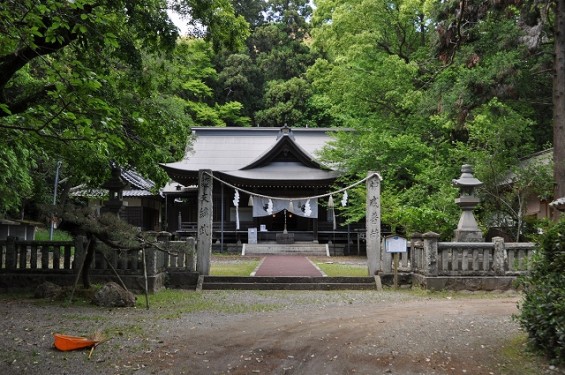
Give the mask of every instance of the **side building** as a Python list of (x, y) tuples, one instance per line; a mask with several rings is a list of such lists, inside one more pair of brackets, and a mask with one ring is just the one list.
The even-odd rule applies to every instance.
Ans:
[[(159, 192), (155, 192), (155, 183), (149, 179), (142, 176), (134, 170), (130, 169), (120, 169), (120, 176), (126, 186), (123, 190), (123, 205), (119, 213), (120, 217), (129, 224), (139, 228), (142, 231), (157, 231), (161, 229), (161, 211), (163, 204), (164, 198)], [(99, 213), (105, 202), (108, 198), (108, 190), (103, 188), (95, 189), (86, 188), (82, 185), (71, 189), (70, 195), (75, 198), (85, 201), (91, 208)]]

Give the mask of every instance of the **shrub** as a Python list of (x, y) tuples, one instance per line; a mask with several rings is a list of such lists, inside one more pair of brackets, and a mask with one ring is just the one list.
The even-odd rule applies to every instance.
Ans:
[(552, 360), (558, 363), (565, 363), (565, 220), (561, 220), (540, 237), (536, 253), (533, 259), (531, 271), (528, 275), (521, 279), (521, 283), (524, 289), (524, 299), (520, 307), (520, 312), (517, 318), (520, 324), (528, 334), (530, 342), (538, 349)]

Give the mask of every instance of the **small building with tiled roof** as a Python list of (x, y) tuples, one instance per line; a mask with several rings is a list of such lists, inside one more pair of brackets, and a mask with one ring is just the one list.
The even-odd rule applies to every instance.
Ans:
[[(144, 231), (153, 230), (160, 230), (161, 224), (161, 207), (164, 199), (156, 189), (155, 184), (152, 180), (146, 178), (133, 169), (121, 169), (121, 177), (127, 184), (123, 191), (123, 206), (120, 212), (120, 217), (131, 225), (135, 226)], [(108, 198), (108, 190), (100, 188), (87, 188), (82, 185), (71, 189), (70, 196), (77, 198), (87, 199), (89, 205), (99, 212), (104, 203)]]

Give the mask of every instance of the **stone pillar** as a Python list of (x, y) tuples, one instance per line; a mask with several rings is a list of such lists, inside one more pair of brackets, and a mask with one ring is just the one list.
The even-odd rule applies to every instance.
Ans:
[(424, 241), (424, 268), (425, 266), (424, 274), (431, 276), (438, 276), (438, 246), (439, 234), (432, 232), (428, 232), (423, 235)]
[(197, 231), (197, 264), (196, 271), (203, 275), (210, 275), (210, 268), (212, 241), (213, 219), (213, 182), (211, 170), (199, 170), (198, 208)]
[(366, 183), (367, 196), (366, 194), (366, 236), (367, 258), (369, 276), (373, 276), (382, 270), (381, 257), (382, 259), (381, 232), (381, 226), (380, 183), (382, 179), (378, 173), (369, 171)]
[(494, 273), (498, 276), (505, 275), (505, 268), (507, 257), (507, 253), (505, 247), (504, 239), (501, 237), (493, 237), (494, 247), (493, 262), (492, 266)]

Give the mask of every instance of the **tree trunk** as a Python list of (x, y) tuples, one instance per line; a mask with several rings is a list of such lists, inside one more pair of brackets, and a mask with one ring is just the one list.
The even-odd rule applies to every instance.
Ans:
[(553, 155), (554, 159), (555, 199), (565, 197), (565, 0), (557, 0), (556, 18), (554, 67), (555, 69), (553, 83), (553, 104), (554, 108), (553, 117)]
[(82, 273), (83, 287), (88, 290), (91, 286), (90, 279), (90, 274), (89, 270), (94, 259), (95, 250), (96, 246), (96, 239), (92, 236), (88, 236), (91, 237), (88, 242), (89, 246), (86, 250), (85, 260), (83, 264)]

